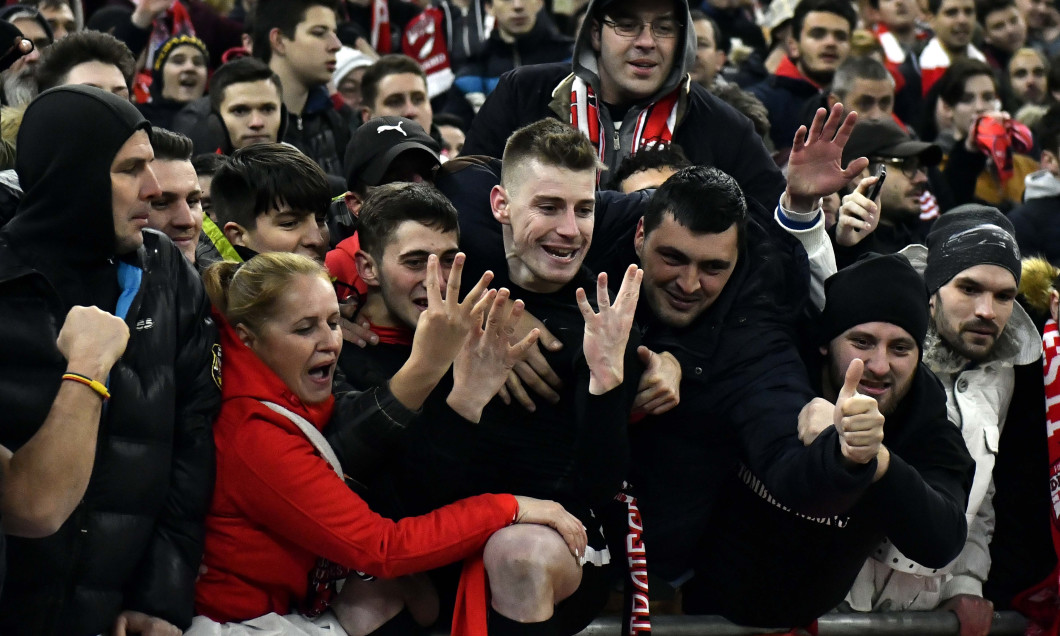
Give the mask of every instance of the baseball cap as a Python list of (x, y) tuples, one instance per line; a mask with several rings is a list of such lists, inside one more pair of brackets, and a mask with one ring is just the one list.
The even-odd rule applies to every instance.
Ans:
[(419, 150), (429, 153), (439, 165), (440, 145), (417, 123), (404, 117), (386, 116), (371, 119), (360, 126), (351, 139), (345, 153), (345, 160), (347, 184), (351, 187), (356, 179), (370, 186), (380, 185), (380, 181), (392, 162), (401, 154), (410, 150)]
[(843, 157), (844, 165), (860, 157), (890, 157), (901, 158), (919, 156), (922, 165), (931, 166), (939, 164), (942, 159), (942, 151), (940, 147), (931, 143), (920, 141), (915, 141), (892, 120), (866, 120), (857, 122), (844, 148)]

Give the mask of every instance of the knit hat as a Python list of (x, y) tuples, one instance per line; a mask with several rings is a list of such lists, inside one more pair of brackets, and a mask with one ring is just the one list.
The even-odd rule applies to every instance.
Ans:
[(820, 321), (819, 343), (825, 344), (853, 326), (873, 322), (884, 322), (893, 324), (905, 330), (922, 349), (929, 322), (928, 295), (923, 280), (905, 257), (899, 254), (883, 255), (870, 253), (861, 257), (858, 261), (834, 274), (825, 281), (826, 303)]
[(352, 71), (361, 68), (369, 66), (373, 64), (374, 60), (363, 52), (353, 49), (349, 47), (343, 46), (336, 53), (336, 67), (332, 74), (332, 81), (336, 89), (343, 78)]
[(998, 265), (1012, 273), (1018, 285), (1021, 274), (1021, 254), (1014, 236), (1014, 227), (1009, 219), (996, 208), (977, 204), (966, 204), (953, 209), (939, 217), (927, 238), (928, 248), (927, 266), (924, 275), (928, 290), (932, 294), (962, 271), (980, 264)]

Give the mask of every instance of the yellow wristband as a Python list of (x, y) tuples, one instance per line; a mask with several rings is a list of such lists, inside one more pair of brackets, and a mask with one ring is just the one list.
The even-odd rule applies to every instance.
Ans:
[(107, 388), (104, 384), (89, 377), (75, 373), (66, 373), (62, 376), (62, 380), (68, 380), (80, 383), (89, 387), (100, 395), (105, 401), (111, 397)]

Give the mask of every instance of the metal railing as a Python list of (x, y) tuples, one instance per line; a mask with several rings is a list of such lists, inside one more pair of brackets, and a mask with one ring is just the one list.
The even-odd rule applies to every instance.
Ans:
[[(818, 620), (819, 636), (948, 636), (959, 634), (959, 623), (954, 613), (941, 612), (902, 612), (859, 614), (828, 614)], [(777, 630), (766, 630), (735, 625), (719, 617), (662, 615), (652, 617), (652, 636), (746, 636), (756, 634), (778, 633)], [(995, 636), (1022, 636), (1028, 621), (1016, 611), (996, 612), (990, 635)], [(621, 634), (620, 619), (616, 617), (603, 617), (596, 620), (578, 636), (617, 636)]]

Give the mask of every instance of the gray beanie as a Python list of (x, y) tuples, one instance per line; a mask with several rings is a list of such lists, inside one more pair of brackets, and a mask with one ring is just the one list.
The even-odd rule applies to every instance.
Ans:
[(1018, 284), (1021, 274), (1021, 254), (1014, 236), (1014, 228), (1010, 220), (995, 208), (977, 204), (965, 204), (942, 215), (936, 222), (927, 238), (929, 252), (924, 276), (929, 293), (933, 294), (960, 272), (977, 265), (986, 264), (999, 266), (1011, 272)]

